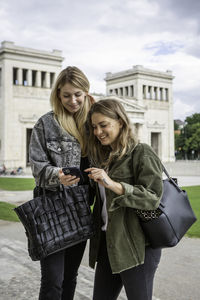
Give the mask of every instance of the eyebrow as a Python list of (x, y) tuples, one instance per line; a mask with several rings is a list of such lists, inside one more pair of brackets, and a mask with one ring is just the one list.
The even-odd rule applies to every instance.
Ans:
[(81, 91), (77, 91), (73, 93), (67, 91), (63, 91), (63, 94), (75, 94), (83, 92)]
[(94, 124), (92, 123), (93, 126), (98, 125), (100, 125), (108, 121), (102, 121), (97, 124)]

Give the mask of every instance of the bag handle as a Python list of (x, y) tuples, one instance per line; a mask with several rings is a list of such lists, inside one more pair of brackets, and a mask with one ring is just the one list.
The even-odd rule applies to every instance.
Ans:
[[(42, 170), (40, 174), (39, 183), (38, 196), (40, 196), (40, 190), (42, 187), (43, 194), (43, 196), (46, 202), (46, 195), (45, 182), (45, 178), (46, 170), (49, 165), (46, 165)], [(65, 189), (64, 188), (63, 184), (60, 184), (58, 188), (59, 193), (63, 193), (61, 192)], [(42, 179), (43, 175), (44, 177), (44, 185), (45, 186), (41, 187)]]
[(163, 171), (168, 178), (170, 182), (171, 181), (180, 193), (181, 192), (183, 191), (181, 189), (175, 181), (169, 174), (165, 167), (162, 163), (163, 162), (161, 162), (163, 169)]
[[(174, 180), (169, 174), (162, 162), (160, 160), (163, 170), (163, 171), (169, 180), (171, 182), (172, 182), (179, 192), (183, 192), (182, 191), (178, 185)], [(134, 148), (133, 147), (132, 156), (132, 161), (133, 159), (133, 154), (135, 149), (139, 144), (140, 143), (136, 144)]]
[(39, 183), (38, 196), (40, 196), (40, 192), (42, 180), (43, 175), (44, 177), (44, 186), (42, 187), (43, 193), (44, 198), (46, 199), (45, 184), (45, 180), (46, 168), (50, 165), (46, 165), (46, 167), (45, 165), (41, 172), (39, 180)]
[(170, 181), (172, 179), (168, 172), (163, 164), (162, 163), (163, 171)]

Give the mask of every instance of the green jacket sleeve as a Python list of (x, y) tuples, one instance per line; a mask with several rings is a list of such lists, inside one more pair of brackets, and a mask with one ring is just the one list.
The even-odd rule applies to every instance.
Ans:
[(153, 155), (147, 154), (149, 155), (144, 155), (140, 158), (136, 169), (133, 165), (133, 176), (135, 177), (135, 181), (133, 185), (122, 181), (121, 183), (124, 189), (124, 194), (113, 198), (109, 211), (113, 211), (120, 207), (127, 207), (144, 210), (152, 210), (156, 209), (159, 205), (163, 190), (162, 173), (163, 170), (162, 165), (158, 157), (154, 153)]

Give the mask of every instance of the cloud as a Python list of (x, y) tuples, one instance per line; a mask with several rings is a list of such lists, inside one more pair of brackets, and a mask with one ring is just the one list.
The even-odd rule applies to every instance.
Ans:
[[(199, 18), (200, 4), (199, 0), (124, 0), (83, 0), (60, 0), (56, 1), (52, 0), (45, 1), (33, 0), (28, 1), (22, 0), (1, 0), (0, 15), (1, 40), (11, 40), (17, 45), (45, 50), (59, 49), (63, 51), (64, 61), (63, 66), (76, 65), (86, 73), (91, 82), (91, 91), (105, 94), (105, 84), (104, 80), (106, 72), (116, 72), (129, 69), (134, 65), (139, 65), (161, 71), (172, 70), (175, 77), (173, 82), (174, 98), (177, 107), (178, 103), (184, 103), (186, 108), (192, 102), (193, 109), (200, 113), (200, 92), (199, 88), (200, 74), (200, 22)], [(190, 112), (185, 108), (184, 112), (185, 116)], [(175, 116), (179, 111), (175, 109)]]
[(183, 49), (183, 44), (177, 41), (172, 41), (168, 42), (162, 41), (157, 41), (151, 45), (147, 45), (145, 48), (148, 50), (150, 50), (154, 51), (154, 55), (156, 56), (163, 55), (173, 54), (180, 50), (182, 47)]
[(188, 116), (191, 115), (196, 112), (195, 107), (194, 109), (194, 105), (187, 104), (182, 101), (182, 100), (177, 98), (174, 103), (174, 119), (179, 119), (183, 121), (185, 120), (185, 116), (188, 115)]
[(167, 10), (166, 9), (171, 11), (175, 14), (174, 15), (188, 19), (195, 19), (193, 18), (199, 19), (200, 4), (199, 0), (189, 0), (191, 1), (185, 0), (175, 0), (177, 1), (171, 0), (159, 0), (159, 3), (163, 10)]

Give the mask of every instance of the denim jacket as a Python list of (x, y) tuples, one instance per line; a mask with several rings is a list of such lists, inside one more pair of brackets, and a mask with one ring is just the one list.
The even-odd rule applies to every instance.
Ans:
[(43, 187), (45, 182), (45, 187), (50, 190), (55, 190), (59, 184), (58, 173), (60, 168), (65, 167), (73, 166), (74, 167), (80, 167), (81, 155), (81, 148), (79, 143), (76, 138), (72, 136), (62, 129), (55, 117), (53, 112), (51, 111), (42, 116), (37, 122), (34, 127), (32, 133), (31, 137), (29, 154), (32, 171), (37, 186), (39, 185), (39, 181), (41, 172), (45, 166), (47, 166), (45, 174), (45, 181), (43, 179), (41, 185)]

